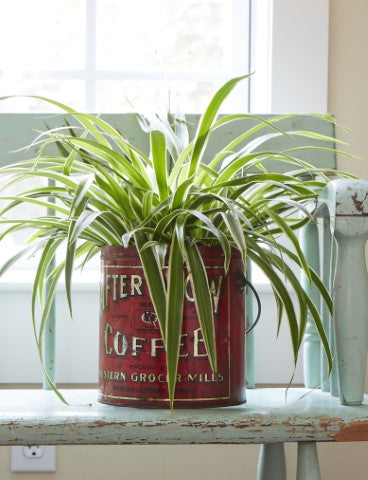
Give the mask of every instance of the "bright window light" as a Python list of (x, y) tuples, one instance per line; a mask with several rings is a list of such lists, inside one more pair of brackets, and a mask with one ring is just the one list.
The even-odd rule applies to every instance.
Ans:
[[(97, 112), (156, 111), (165, 110), (196, 113), (201, 111), (220, 84), (231, 77), (250, 72), (250, 0), (137, 0), (60, 0), (54, 3), (47, 0), (14, 0), (6, 3), (0, 19), (0, 90), (2, 95), (41, 95), (51, 97), (82, 111)], [(0, 112), (55, 111), (55, 106), (23, 98), (0, 103)], [(245, 83), (229, 100), (225, 107), (229, 111), (247, 111), (249, 106), (249, 88)]]

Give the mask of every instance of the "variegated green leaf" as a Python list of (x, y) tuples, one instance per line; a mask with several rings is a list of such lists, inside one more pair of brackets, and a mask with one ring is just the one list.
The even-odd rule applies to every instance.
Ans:
[(170, 251), (168, 267), (167, 292), (166, 313), (166, 354), (168, 378), (168, 388), (171, 409), (173, 406), (180, 347), (181, 341), (183, 314), (183, 307), (185, 290), (184, 271), (184, 262), (183, 258), (176, 234), (174, 233), (172, 242), (170, 246)]
[(197, 246), (186, 244), (185, 247), (185, 262), (187, 266), (190, 279), (198, 317), (208, 356), (211, 367), (216, 373), (217, 367), (217, 363), (215, 337), (215, 330), (213, 318), (212, 301), (205, 267)]

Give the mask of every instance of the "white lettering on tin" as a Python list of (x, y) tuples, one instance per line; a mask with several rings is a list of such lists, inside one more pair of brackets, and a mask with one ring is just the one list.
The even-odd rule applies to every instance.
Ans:
[[(160, 352), (165, 350), (164, 342), (161, 337), (148, 338), (133, 336), (129, 336), (122, 331), (116, 330), (106, 321), (104, 331), (104, 336), (105, 354), (109, 356), (114, 355), (122, 357), (126, 357), (129, 351), (132, 357), (138, 357), (140, 353), (146, 351), (149, 347), (149, 354), (152, 358), (156, 358)], [(207, 357), (207, 355), (201, 328), (194, 330), (192, 334), (188, 333), (181, 335), (180, 350), (179, 355), (181, 358), (196, 357)], [(192, 342), (185, 340), (190, 337), (194, 338)], [(191, 345), (193, 350), (190, 349)]]

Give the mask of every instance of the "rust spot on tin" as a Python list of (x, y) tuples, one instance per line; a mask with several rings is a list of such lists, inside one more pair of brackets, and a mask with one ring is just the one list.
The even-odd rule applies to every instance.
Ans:
[(368, 440), (368, 422), (367, 421), (363, 422), (353, 422), (346, 427), (341, 429), (334, 437), (334, 441), (339, 442), (362, 441)]

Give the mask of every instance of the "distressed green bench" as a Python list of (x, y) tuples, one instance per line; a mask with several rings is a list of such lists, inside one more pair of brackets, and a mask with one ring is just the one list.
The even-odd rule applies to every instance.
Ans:
[[(96, 403), (97, 391), (70, 389), (62, 392), (71, 405), (64, 405), (47, 386), (42, 390), (0, 390), (0, 445), (153, 444), (262, 444), (259, 462), (258, 480), (286, 480), (283, 442), (298, 442), (297, 480), (316, 480), (320, 478), (316, 448), (316, 442), (368, 441), (368, 397), (364, 395), (364, 385), (368, 338), (368, 323), (365, 318), (368, 307), (368, 281), (365, 263), (365, 244), (368, 237), (368, 183), (357, 180), (333, 180), (319, 197), (317, 212), (318, 222), (311, 222), (305, 227), (301, 238), (308, 260), (315, 269), (320, 271), (327, 286), (331, 286), (335, 299), (334, 325), (335, 337), (327, 312), (323, 312), (325, 324), (332, 342), (336, 339), (336, 362), (330, 379), (326, 381), (326, 367), (317, 334), (310, 320), (306, 331), (304, 350), (304, 371), (306, 388), (289, 389), (286, 396), (285, 388), (254, 389), (253, 335), (247, 338), (247, 403), (243, 406), (210, 409), (170, 410), (119, 408)], [(4, 164), (22, 155), (8, 153), (33, 140), (33, 130), (43, 130), (45, 120), (28, 114), (1, 114), (0, 119), (0, 162)], [(312, 129), (333, 136), (333, 125), (327, 126), (307, 118), (287, 121), (287, 125), (280, 125), (286, 129)], [(106, 115), (107, 119), (132, 136), (138, 135), (133, 115)], [(45, 340), (50, 346), (45, 359), (49, 373), (53, 378), (55, 366), (52, 332)], [(317, 162), (321, 166), (335, 168), (335, 158), (331, 153), (322, 152)], [(225, 144), (234, 132), (220, 129), (217, 141)], [(318, 257), (318, 234), (325, 251)], [(50, 116), (46, 121), (49, 126), (61, 120)], [(251, 316), (252, 304), (248, 301), (248, 315)], [(55, 318), (49, 318), (50, 333)], [(277, 142), (290, 140), (281, 138)]]

